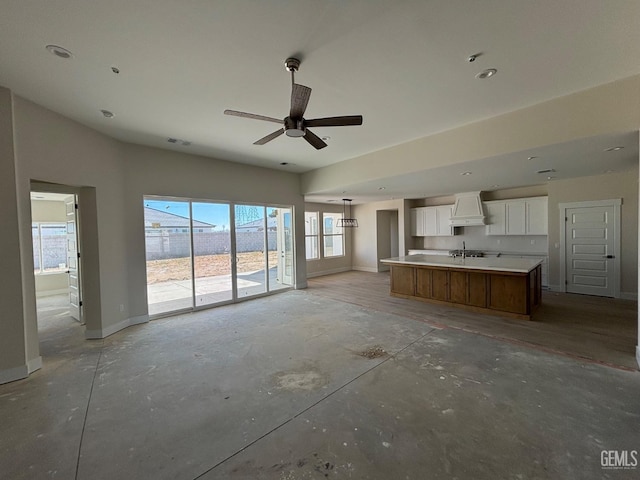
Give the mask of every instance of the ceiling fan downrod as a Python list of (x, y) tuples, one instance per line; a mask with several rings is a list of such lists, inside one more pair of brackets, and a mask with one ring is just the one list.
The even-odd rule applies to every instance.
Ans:
[(285, 65), (286, 70), (290, 72), (291, 74), (291, 79), (292, 87), (295, 83), (294, 76), (295, 72), (299, 70), (300, 64), (300, 60), (296, 58), (291, 57), (286, 59), (284, 63)]

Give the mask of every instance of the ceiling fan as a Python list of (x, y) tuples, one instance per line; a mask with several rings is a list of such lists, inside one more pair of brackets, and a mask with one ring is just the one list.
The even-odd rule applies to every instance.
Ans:
[(303, 116), (307, 107), (312, 89), (306, 86), (295, 83), (294, 74), (299, 68), (301, 60), (294, 58), (288, 58), (285, 62), (285, 67), (291, 74), (292, 89), (291, 98), (291, 105), (289, 115), (282, 120), (276, 118), (226, 109), (223, 114), (272, 122), (283, 125), (283, 127), (268, 135), (256, 141), (253, 145), (263, 145), (285, 133), (288, 137), (302, 137), (310, 144), (318, 150), (328, 146), (323, 140), (308, 129), (308, 127), (328, 127), (339, 126), (362, 125), (363, 119), (362, 115), (330, 117), (306, 120)]

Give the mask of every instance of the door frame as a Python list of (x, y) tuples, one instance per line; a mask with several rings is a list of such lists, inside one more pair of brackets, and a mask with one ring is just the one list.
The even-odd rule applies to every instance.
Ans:
[(620, 226), (622, 198), (615, 199), (575, 202), (559, 203), (560, 241), (560, 292), (567, 292), (566, 265), (567, 258), (566, 251), (566, 240), (567, 210), (575, 208), (604, 207), (614, 207), (613, 227), (615, 255), (613, 262), (614, 271), (613, 280), (613, 286), (614, 298), (620, 298), (621, 294), (620, 290), (621, 270), (621, 224)]

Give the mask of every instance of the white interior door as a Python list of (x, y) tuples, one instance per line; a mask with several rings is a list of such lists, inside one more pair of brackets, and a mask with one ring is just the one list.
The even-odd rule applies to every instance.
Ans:
[(66, 213), (67, 235), (67, 260), (69, 291), (70, 315), (84, 325), (82, 315), (81, 275), (79, 258), (80, 254), (78, 244), (77, 211), (77, 202), (76, 195), (72, 195), (65, 199)]
[(566, 292), (614, 297), (617, 274), (616, 250), (617, 246), (615, 235), (616, 209), (612, 206), (588, 206), (590, 207), (567, 208), (565, 218), (565, 240)]

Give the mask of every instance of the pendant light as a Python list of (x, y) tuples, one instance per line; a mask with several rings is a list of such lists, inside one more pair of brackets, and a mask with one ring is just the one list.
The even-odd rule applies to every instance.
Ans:
[[(337, 227), (348, 228), (357, 228), (358, 224), (357, 219), (351, 217), (351, 205), (352, 199), (343, 199), (343, 217), (337, 221)], [(347, 217), (347, 202), (349, 202), (348, 211), (349, 213)]]

